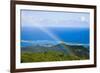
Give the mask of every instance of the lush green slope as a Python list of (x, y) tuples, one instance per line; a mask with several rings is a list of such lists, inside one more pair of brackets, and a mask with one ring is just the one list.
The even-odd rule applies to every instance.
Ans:
[(73, 60), (82, 60), (89, 59), (89, 48), (83, 47), (85, 46), (73, 45), (67, 45), (63, 43), (60, 43), (60, 44), (52, 46), (52, 47), (37, 46), (23, 47), (22, 46), (21, 55), (21, 62), (37, 62), (52, 61), (58, 61)]

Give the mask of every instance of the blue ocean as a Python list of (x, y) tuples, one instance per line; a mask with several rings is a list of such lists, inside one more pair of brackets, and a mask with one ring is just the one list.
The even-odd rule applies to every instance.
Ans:
[[(90, 42), (89, 37), (89, 28), (63, 28), (65, 27), (61, 28), (63, 27), (59, 28), (61, 27), (57, 28), (57, 27), (44, 28), (45, 30), (39, 28), (27, 27), (23, 27), (21, 30), (21, 40), (28, 41), (38, 41), (36, 40), (41, 41), (47, 40), (50, 41), (63, 41), (67, 43), (71, 43), (78, 44), (76, 43), (81, 44), (89, 44), (90, 43), (89, 40)], [(21, 46), (28, 46), (32, 45), (32, 43), (21, 42)]]

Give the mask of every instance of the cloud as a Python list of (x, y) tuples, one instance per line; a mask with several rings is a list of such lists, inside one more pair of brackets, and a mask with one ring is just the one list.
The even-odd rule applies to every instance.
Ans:
[[(35, 16), (36, 12), (34, 12), (34, 11), (29, 14), (28, 13), (30, 12), (26, 11), (28, 12), (23, 12), (22, 17), (21, 15), (22, 19), (21, 17), (22, 26), (25, 27), (25, 26), (28, 27), (65, 27), (70, 28), (68, 27), (73, 28), (88, 28), (89, 26), (89, 14), (82, 14), (81, 12), (79, 16), (76, 12), (76, 14), (74, 13), (72, 14), (66, 13), (62, 14), (64, 13), (61, 14), (61, 12), (58, 16), (57, 12), (53, 14), (53, 11), (52, 13), (48, 12), (48, 15), (49, 16), (46, 15), (47, 13), (44, 12), (44, 13), (40, 11), (40, 13), (38, 10), (38, 14), (39, 14), (41, 15), (36, 15)], [(72, 16), (73, 14), (73, 18)]]
[(28, 43), (35, 43), (33, 41), (27, 40), (21, 40), (21, 42)]

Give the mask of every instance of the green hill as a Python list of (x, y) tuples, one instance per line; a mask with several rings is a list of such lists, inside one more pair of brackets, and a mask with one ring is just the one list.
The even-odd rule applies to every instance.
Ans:
[(51, 47), (46, 46), (34, 45), (27, 47), (22, 47), (21, 50), (21, 60), (22, 64), (24, 61), (24, 63), (29, 62), (44, 62), (49, 61), (47, 62), (52, 61), (60, 61), (75, 60), (82, 60), (89, 59), (89, 48), (87, 48), (82, 45), (68, 45), (64, 43), (59, 43), (59, 44), (51, 46)]

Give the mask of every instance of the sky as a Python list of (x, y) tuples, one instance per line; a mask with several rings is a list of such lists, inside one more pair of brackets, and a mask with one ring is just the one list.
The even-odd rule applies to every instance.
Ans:
[(74, 28), (89, 28), (90, 18), (89, 20), (90, 14), (86, 12), (84, 13), (80, 12), (82, 13), (76, 12), (64, 12), (56, 11), (58, 12), (50, 11), (46, 11), (32, 10), (21, 10), (21, 23), (22, 27), (59, 27)]
[[(34, 39), (36, 43), (37, 39), (38, 41), (41, 40), (39, 41), (43, 40), (41, 41), (46, 40), (50, 40), (52, 39), (53, 41), (57, 41), (57, 42), (62, 40), (64, 41), (66, 40), (68, 42), (72, 41), (77, 43), (78, 42), (79, 44), (80, 40), (82, 42), (84, 42), (84, 39), (87, 39), (86, 42), (89, 41), (88, 37), (89, 35), (87, 30), (86, 32), (82, 30), (80, 31), (75, 30), (77, 29), (71, 29), (70, 33), (68, 30), (69, 29), (65, 30), (67, 28), (89, 28), (90, 20), (90, 14), (85, 12), (86, 13), (72, 12), (67, 12), (55, 11), (57, 12), (53, 11), (47, 11), (31, 10), (21, 10), (21, 21), (22, 35), (21, 42), (29, 43), (29, 42), (33, 43)], [(53, 27), (54, 29), (59, 30), (59, 31), (51, 30), (47, 28), (49, 27)], [(25, 27), (32, 27), (30, 28), (26, 28), (28, 29), (24, 28)], [(33, 31), (29, 31), (27, 29), (32, 30)], [(65, 31), (61, 31), (63, 28), (64, 30)], [(73, 39), (73, 35), (74, 33), (74, 37)], [(35, 29), (39, 28), (38, 29), (38, 30)], [(26, 30), (28, 31), (26, 32), (25, 32)], [(41, 34), (41, 38), (40, 36)]]

